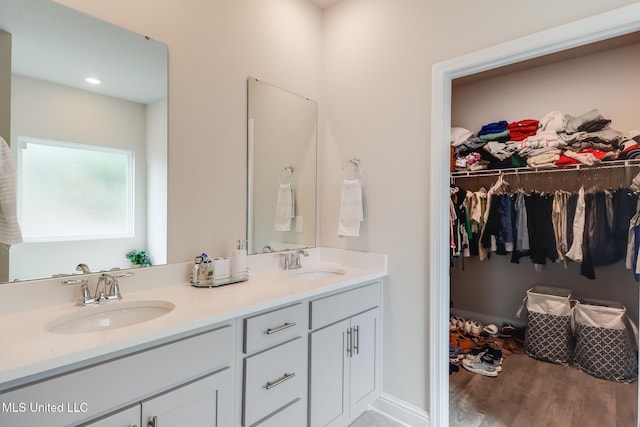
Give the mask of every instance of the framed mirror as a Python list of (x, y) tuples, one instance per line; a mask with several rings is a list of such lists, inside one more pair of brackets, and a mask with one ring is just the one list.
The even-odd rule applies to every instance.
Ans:
[[(16, 167), (18, 218), (25, 242), (0, 250), (0, 282), (80, 273), (75, 267), (82, 262), (92, 271), (133, 267), (126, 254), (132, 251), (147, 251), (153, 264), (166, 264), (167, 155), (167, 47), (159, 42), (99, 20), (49, 0), (3, 0), (0, 4), (0, 28), (4, 40), (9, 40), (9, 48), (0, 50), (1, 62), (11, 63), (9, 129), (0, 129), (0, 134), (11, 146)], [(81, 169), (99, 173), (90, 181)], [(115, 216), (119, 217), (116, 226), (108, 224)], [(89, 83), (87, 78), (99, 79), (101, 84)], [(66, 224), (68, 228), (53, 230), (53, 226)], [(109, 162), (120, 165), (115, 170)]]
[(290, 249), (312, 247), (316, 246), (317, 138), (317, 103), (313, 101), (253, 78), (248, 78), (248, 253), (272, 252)]

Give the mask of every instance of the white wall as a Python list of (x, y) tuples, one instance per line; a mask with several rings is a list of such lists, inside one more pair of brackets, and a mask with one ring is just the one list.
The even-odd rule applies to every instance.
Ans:
[(485, 124), (498, 120), (515, 121), (525, 119), (539, 119), (552, 110), (578, 116), (596, 107), (604, 117), (612, 120), (610, 127), (622, 132), (640, 128), (640, 120), (633, 90), (640, 86), (640, 42), (630, 45), (566, 60), (555, 58), (557, 62), (459, 85), (454, 82), (452, 93), (452, 126), (461, 126), (476, 132)]
[[(532, 3), (494, 0), (482, 2), (435, 2), (419, 0), (344, 0), (324, 13), (324, 83), (323, 92), (325, 120), (322, 126), (324, 139), (323, 190), (320, 201), (322, 223), (320, 239), (323, 245), (389, 253), (389, 277), (386, 289), (384, 319), (383, 391), (417, 407), (428, 410), (427, 277), (428, 267), (427, 234), (429, 194), (427, 190), (429, 145), (436, 142), (429, 141), (431, 65), (441, 61), (632, 2), (564, 1), (561, 6), (550, 0)], [(340, 239), (335, 234), (338, 210), (339, 166), (350, 157), (360, 157), (365, 175), (366, 212), (362, 236), (355, 239)]]
[[(560, 7), (556, 1), (542, 0), (536, 3), (495, 0), (480, 2), (440, 2), (421, 0), (344, 0), (322, 14), (301, 0), (240, 0), (212, 2), (185, 1), (159, 4), (151, 0), (93, 0), (59, 0), (64, 3), (169, 44), (170, 78), (169, 262), (189, 259), (204, 246), (227, 251), (244, 228), (244, 181), (224, 179), (237, 174), (245, 160), (245, 79), (249, 75), (318, 100), (322, 118), (320, 132), (322, 149), (320, 211), (320, 243), (325, 246), (345, 247), (389, 254), (389, 275), (385, 297), (383, 391), (421, 409), (428, 410), (427, 285), (428, 172), (431, 66), (446, 59), (630, 3), (630, 0), (566, 0)], [(341, 163), (355, 156), (362, 160), (366, 211), (360, 238), (341, 239), (336, 236)], [(206, 199), (194, 203), (188, 195), (202, 176), (209, 182), (226, 183), (212, 188), (213, 199), (226, 203), (223, 210)], [(208, 212), (209, 229), (201, 227), (202, 212)]]
[[(136, 178), (135, 194), (145, 194), (146, 180), (146, 110), (145, 105), (96, 94), (19, 75), (12, 75), (12, 92), (11, 145), (17, 147), (17, 138), (23, 136), (122, 149), (134, 150)], [(131, 238), (56, 242), (22, 243), (11, 247), (9, 280), (49, 276), (53, 274), (73, 274), (78, 263), (85, 263), (94, 271), (118, 266), (125, 267), (131, 265), (124, 255), (133, 248), (146, 248), (146, 198), (137, 198), (135, 202), (135, 237)]]

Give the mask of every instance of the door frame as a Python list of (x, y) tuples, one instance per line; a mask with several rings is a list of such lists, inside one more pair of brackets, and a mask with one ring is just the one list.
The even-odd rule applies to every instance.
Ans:
[(429, 298), (429, 425), (443, 427), (449, 426), (449, 388), (448, 353), (449, 331), (449, 229), (443, 225), (449, 223), (449, 175), (451, 111), (451, 81), (455, 79), (545, 55), (635, 32), (640, 30), (640, 3), (636, 3), (507, 42), (433, 65), (432, 72), (431, 135), (429, 167), (430, 172), (429, 189), (430, 198), (429, 209), (429, 231), (428, 240), (429, 266), (428, 278)]

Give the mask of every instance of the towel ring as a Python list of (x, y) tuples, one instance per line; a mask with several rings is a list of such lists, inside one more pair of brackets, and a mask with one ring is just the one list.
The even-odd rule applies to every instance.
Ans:
[(355, 158), (345, 162), (342, 166), (342, 175), (343, 179), (348, 180), (346, 179), (353, 180), (359, 180), (362, 175), (361, 171), (360, 160)]
[(284, 185), (292, 185), (294, 176), (293, 175), (294, 170), (293, 166), (289, 166), (282, 168), (279, 173), (279, 184)]

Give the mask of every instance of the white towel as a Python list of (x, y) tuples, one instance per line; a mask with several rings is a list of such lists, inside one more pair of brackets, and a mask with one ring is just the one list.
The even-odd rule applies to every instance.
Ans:
[(0, 136), (0, 234), (0, 243), (7, 245), (17, 244), (22, 242), (22, 234), (17, 220), (16, 205), (16, 185), (15, 170), (11, 150), (4, 139)]
[(283, 184), (281, 183), (279, 187), (276, 206), (275, 221), (275, 231), (291, 231), (291, 220), (295, 214), (295, 205), (293, 188), (291, 184)]
[(340, 209), (338, 231), (338, 235), (343, 236), (350, 236), (355, 237), (359, 236), (360, 224), (364, 218), (363, 214), (362, 191), (361, 183), (359, 179), (352, 180), (343, 180)]

